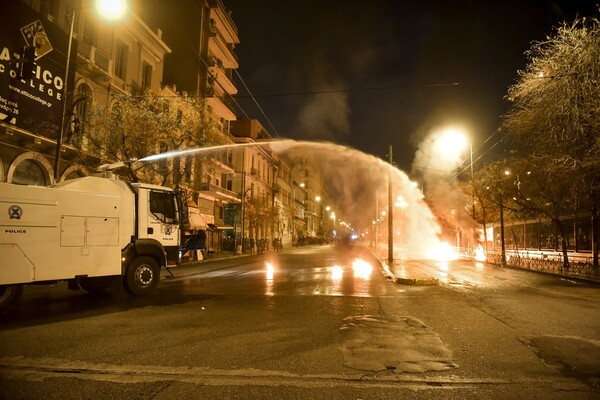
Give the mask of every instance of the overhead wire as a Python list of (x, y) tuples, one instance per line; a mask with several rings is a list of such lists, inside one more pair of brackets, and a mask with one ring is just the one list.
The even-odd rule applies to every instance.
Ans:
[(250, 90), (243, 79), (239, 73), (237, 69), (236, 68), (235, 72), (240, 80), (256, 105), (261, 112), (264, 117), (277, 136), (280, 137), (280, 136), (276, 129), (273, 125), (271, 121), (267, 116), (263, 109), (262, 108), (259, 104), (255, 97), (250, 91)]
[[(449, 183), (456, 179), (456, 178), (466, 171), (471, 168), (471, 165), (478, 161), (487, 154), (502, 141), (499, 139), (485, 151), (479, 155), (476, 159), (471, 162), (465, 167), (457, 172), (453, 177), (448, 180)], [(487, 138), (473, 153), (477, 153), (481, 149), (495, 136), (501, 131), (498, 129)], [(460, 168), (463, 164), (467, 163), (469, 159), (464, 159), (456, 168)]]

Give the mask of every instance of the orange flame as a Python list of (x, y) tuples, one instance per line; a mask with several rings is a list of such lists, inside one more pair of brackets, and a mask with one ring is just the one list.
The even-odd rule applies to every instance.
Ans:
[(475, 257), (474, 257), (476, 261), (480, 261), (481, 262), (486, 261), (487, 258), (485, 254), (484, 250), (480, 244), (477, 249), (475, 251)]
[(428, 254), (429, 257), (440, 261), (446, 261), (457, 260), (458, 256), (452, 246), (446, 242), (442, 242), (438, 244), (436, 248), (432, 249)]

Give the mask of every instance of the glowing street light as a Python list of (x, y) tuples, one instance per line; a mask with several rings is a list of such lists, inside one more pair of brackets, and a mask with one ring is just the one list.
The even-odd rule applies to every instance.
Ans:
[(398, 196), (397, 200), (395, 203), (395, 207), (399, 208), (403, 208), (402, 209), (408, 206), (408, 204), (404, 199), (402, 196)]
[(127, 4), (122, 0), (105, 0), (101, 1), (96, 1), (96, 9), (99, 15), (111, 20), (115, 20), (123, 18), (127, 9)]
[[(437, 144), (439, 151), (443, 154), (449, 154), (454, 155), (462, 153), (468, 145), (470, 156), (470, 169), (471, 181), (473, 182), (474, 178), (473, 161), (473, 149), (471, 140), (469, 140), (467, 134), (462, 129), (456, 128), (448, 128), (443, 131)], [(473, 188), (472, 193), (472, 218), (475, 222), (475, 194)]]
[(437, 148), (438, 152), (443, 154), (452, 155), (460, 154), (469, 145), (469, 141), (466, 134), (462, 129), (454, 128), (448, 128), (443, 130), (439, 138), (436, 143)]
[[(54, 184), (59, 179), (60, 167), (60, 155), (63, 139), (65, 135), (67, 112), (67, 101), (68, 81), (71, 61), (72, 43), (74, 31), (75, 9), (70, 12), (70, 25), (68, 46), (63, 87), (63, 98), (61, 118), (61, 124), (56, 145), (54, 165)], [(96, 9), (99, 15), (111, 20), (116, 20), (123, 17), (127, 8), (125, 0), (96, 0)]]

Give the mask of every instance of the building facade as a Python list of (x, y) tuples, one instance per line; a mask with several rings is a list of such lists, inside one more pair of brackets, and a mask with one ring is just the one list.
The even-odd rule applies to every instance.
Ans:
[[(136, 15), (128, 15), (126, 21), (107, 23), (94, 13), (93, 8), (83, 7), (80, 1), (23, 0), (5, 3), (2, 37), (6, 38), (6, 51), (13, 55), (11, 62), (3, 67), (7, 73), (1, 75), (0, 96), (14, 107), (3, 115), (0, 124), (0, 172), (4, 182), (49, 186), (56, 182), (89, 174), (96, 166), (104, 161), (102, 156), (90, 150), (85, 140), (85, 115), (91, 108), (111, 105), (119, 95), (128, 95), (137, 90), (147, 89), (160, 91), (165, 55), (171, 51), (162, 39), (160, 30), (154, 31)], [(15, 73), (20, 49), (26, 46), (36, 46), (36, 71), (30, 79), (22, 79)], [(69, 50), (69, 35), (72, 21), (73, 39)], [(57, 145), (59, 136), (64, 139), (60, 149)], [(60, 163), (56, 162), (56, 152), (60, 153)], [(67, 56), (71, 55), (67, 74)], [(41, 104), (43, 109), (35, 108)]]
[[(236, 119), (232, 103), (232, 96), (238, 93), (233, 81), (233, 71), (239, 67), (234, 51), (235, 46), (239, 43), (237, 28), (221, 0), (180, 0), (176, 8), (169, 2), (149, 0), (150, 6), (145, 9), (144, 16), (155, 26), (165, 28), (165, 39), (173, 49), (166, 59), (163, 80), (163, 84), (168, 85), (178, 92), (203, 99), (213, 117), (221, 126), (221, 137), (205, 140), (205, 146), (234, 143), (230, 133), (230, 123)], [(233, 251), (235, 246), (233, 234), (234, 224), (230, 221), (226, 221), (226, 211), (230, 206), (241, 202), (238, 194), (232, 191), (234, 174), (231, 150), (226, 149), (220, 152), (211, 152), (204, 155), (193, 156), (193, 175), (190, 187), (191, 198), (189, 204), (192, 217), (191, 231), (204, 231), (207, 237), (206, 250), (210, 252), (218, 252), (224, 250)]]

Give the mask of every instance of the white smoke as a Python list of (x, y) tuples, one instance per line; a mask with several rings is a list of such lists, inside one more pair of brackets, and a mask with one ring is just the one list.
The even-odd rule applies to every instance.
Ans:
[[(476, 225), (470, 215), (471, 210), (465, 207), (471, 204), (471, 198), (459, 187), (459, 183), (464, 180), (464, 174), (469, 174), (469, 145), (466, 141), (465, 136), (457, 129), (433, 130), (419, 143), (412, 167), (412, 175), (417, 176), (423, 185), (426, 197), (438, 218), (446, 222), (445, 226), (449, 229), (463, 232), (467, 237), (471, 236)], [(455, 232), (446, 232), (447, 236), (452, 236)]]

